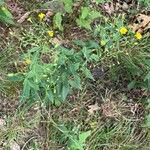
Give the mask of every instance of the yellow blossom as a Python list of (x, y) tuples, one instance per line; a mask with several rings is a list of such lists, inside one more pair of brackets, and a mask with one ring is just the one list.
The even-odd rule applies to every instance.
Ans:
[(47, 32), (50, 37), (53, 37), (54, 36), (54, 32), (53, 31), (49, 31)]
[(105, 46), (106, 45), (106, 41), (105, 40), (101, 40), (100, 42), (101, 46)]
[(128, 31), (126, 27), (121, 27), (119, 31), (122, 35), (128, 34), (127, 33)]
[(28, 58), (26, 58), (24, 62), (25, 64), (29, 65), (33, 62)]
[(45, 17), (46, 15), (43, 13), (39, 13), (38, 16), (41, 22)]
[(138, 40), (142, 39), (142, 37), (141, 33), (137, 32), (136, 31), (135, 38)]

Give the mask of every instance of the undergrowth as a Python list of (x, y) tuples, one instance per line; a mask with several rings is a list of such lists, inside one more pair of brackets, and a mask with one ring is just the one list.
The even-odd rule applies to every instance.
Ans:
[[(74, 150), (105, 150), (113, 149), (130, 150), (139, 149), (148, 150), (150, 145), (149, 142), (150, 135), (149, 128), (150, 124), (149, 109), (150, 67), (150, 56), (149, 54), (150, 44), (149, 32), (145, 31), (141, 32), (132, 30), (129, 25), (126, 14), (115, 13), (110, 15), (102, 9), (106, 1), (101, 0), (89, 1), (81, 0), (39, 1), (35, 5), (30, 1), (23, 2), (21, 1), (16, 2), (16, 8), (20, 6), (27, 13), (18, 20), (14, 20), (18, 17), (12, 14), (9, 6), (9, 2), (0, 0), (0, 20), (2, 24), (0, 28), (0, 46), (0, 103), (2, 103), (0, 117), (0, 148), (5, 149), (11, 149), (15, 145), (19, 146), (21, 150), (28, 149), (33, 149), (38, 150), (42, 149), (51, 150), (61, 149)], [(149, 2), (140, 0), (138, 4), (138, 9), (134, 11), (139, 13), (139, 8), (145, 8), (149, 7)], [(17, 100), (17, 105), (12, 105), (8, 110), (3, 109), (11, 102), (15, 103)], [(16, 109), (11, 111), (12, 107)]]

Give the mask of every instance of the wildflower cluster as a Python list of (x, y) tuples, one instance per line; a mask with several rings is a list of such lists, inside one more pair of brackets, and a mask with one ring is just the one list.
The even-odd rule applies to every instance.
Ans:
[[(119, 30), (120, 34), (122, 35), (126, 35), (128, 33), (128, 29), (125, 27), (121, 27)], [(137, 32), (135, 33), (135, 37), (137, 40), (141, 40), (142, 38), (142, 37), (141, 33)]]

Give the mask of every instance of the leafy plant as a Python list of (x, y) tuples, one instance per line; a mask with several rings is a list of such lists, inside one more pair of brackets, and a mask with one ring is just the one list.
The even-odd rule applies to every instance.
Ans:
[(88, 29), (92, 30), (91, 29), (91, 23), (97, 18), (101, 16), (100, 14), (101, 13), (95, 10), (92, 10), (88, 7), (82, 7), (81, 9), (81, 13), (78, 19), (76, 21), (78, 26), (79, 25), (81, 27)]
[(71, 139), (70, 137), (69, 139), (68, 146), (68, 150), (84, 150), (84, 145), (86, 141), (87, 138), (91, 135), (91, 131), (85, 131), (87, 132), (82, 132), (77, 135), (72, 135)]
[[(104, 20), (104, 25), (98, 25), (95, 29), (95, 33), (94, 31), (95, 37), (101, 38), (100, 39), (100, 43), (103, 49), (102, 55), (102, 59), (104, 63), (105, 61), (105, 66), (109, 68), (110, 74), (113, 79), (117, 80), (120, 75), (121, 77), (124, 73), (124, 78), (126, 78), (130, 81), (131, 81), (135, 80), (129, 85), (130, 89), (134, 87), (143, 87), (149, 88), (150, 86), (150, 75), (149, 73), (150, 67), (149, 63), (150, 57), (148, 48), (149, 46), (141, 48), (143, 44), (142, 45), (142, 42), (136, 39), (133, 32), (128, 29), (127, 27), (127, 33), (124, 35), (121, 34), (120, 31), (121, 28), (126, 26), (124, 23), (125, 20), (120, 18), (116, 18), (113, 23), (109, 22), (106, 18), (106, 23)], [(147, 39), (140, 39), (144, 42), (143, 43), (147, 43)], [(140, 49), (139, 45), (141, 45)]]
[(54, 24), (54, 27), (60, 29), (58, 30), (63, 31), (62, 21), (62, 17), (61, 13), (57, 12), (59, 13), (56, 13), (53, 20)]
[(73, 11), (72, 10), (73, 4), (73, 0), (62, 0), (64, 4), (64, 8), (67, 13), (72, 13)]
[(79, 131), (79, 129), (75, 127), (71, 130), (68, 129), (64, 124), (58, 125), (55, 123), (54, 122), (55, 127), (60, 131), (61, 131), (62, 134), (63, 132), (63, 137), (64, 141), (67, 140), (67, 150), (84, 150), (85, 144), (85, 143), (87, 139), (91, 134), (91, 130), (83, 132)]
[(31, 49), (24, 57), (26, 58), (30, 58), (32, 62), (28, 69), (25, 73), (19, 73), (9, 76), (10, 79), (16, 81), (23, 81), (23, 89), (21, 99), (22, 101), (30, 99), (32, 100), (36, 100), (41, 99), (45, 102), (50, 102), (57, 105), (60, 101), (64, 101), (68, 95), (72, 90), (73, 89), (82, 89), (82, 85), (81, 82), (82, 78), (81, 74), (82, 74), (87, 78), (94, 80), (90, 71), (87, 67), (88, 63), (89, 62), (98, 61), (99, 59), (98, 52), (97, 53), (95, 49), (96, 47), (98, 51), (99, 46), (96, 42), (92, 41), (88, 42), (83, 44), (85, 45), (81, 45), (77, 42), (80, 46), (81, 50), (77, 52), (73, 49), (68, 49), (64, 47), (58, 47), (52, 50), (54, 51), (53, 55), (50, 59), (51, 63), (43, 63), (40, 58), (45, 48), (46, 47), (40, 46)]
[[(88, 29), (92, 30), (91, 29), (91, 24), (93, 21), (101, 16), (100, 12), (96, 11), (97, 10), (92, 9), (88, 6), (87, 6), (86, 2), (81, 3), (81, 6), (79, 6), (79, 11), (78, 9), (77, 12), (73, 12), (73, 7), (74, 1), (72, 0), (62, 0), (61, 2), (63, 2), (64, 6), (64, 10), (66, 11), (62, 13), (58, 12), (55, 15), (53, 20), (54, 22), (54, 26), (60, 30), (62, 31), (63, 29), (62, 20), (67, 16), (65, 15), (69, 13), (70, 17), (70, 18), (73, 17), (72, 19), (75, 20), (76, 20), (77, 25), (80, 27)], [(78, 13), (78, 10), (80, 15), (77, 19)], [(101, 2), (96, 1), (97, 4)], [(102, 0), (101, 3), (103, 3)], [(77, 14), (72, 14), (75, 13)], [(62, 17), (63, 15), (63, 19)]]
[(150, 1), (148, 0), (138, 0), (140, 4), (141, 3), (145, 5), (143, 6), (147, 6), (150, 7)]

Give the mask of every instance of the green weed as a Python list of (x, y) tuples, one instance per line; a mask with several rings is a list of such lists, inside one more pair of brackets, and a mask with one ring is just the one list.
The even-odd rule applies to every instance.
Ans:
[[(69, 50), (69, 49), (63, 47), (59, 47), (49, 50), (49, 47), (44, 46), (40, 46), (33, 48), (32, 49), (27, 52), (29, 53), (24, 54), (24, 59), (28, 58), (30, 61), (29, 66), (26, 72), (22, 73), (13, 74), (9, 74), (9, 78), (12, 80), (19, 81), (23, 80), (23, 86), (24, 86), (21, 98), (22, 101), (29, 99), (36, 100), (40, 99), (44, 101), (45, 102), (51, 102), (56, 104), (60, 101), (64, 101), (68, 95), (74, 88), (77, 89), (81, 89), (82, 87), (82, 76), (80, 76), (81, 73), (87, 78), (94, 80), (90, 71), (87, 67), (88, 63), (89, 62), (98, 61), (99, 57), (96, 49), (94, 48), (99, 48), (98, 44), (96, 42), (92, 41), (91, 42), (83, 43), (82, 44), (78, 43), (80, 47), (80, 51), (78, 52), (77, 52), (73, 49)], [(49, 56), (49, 63), (45, 63), (40, 59), (42, 55), (45, 55)], [(49, 55), (50, 50), (53, 54), (54, 55), (50, 56)]]

